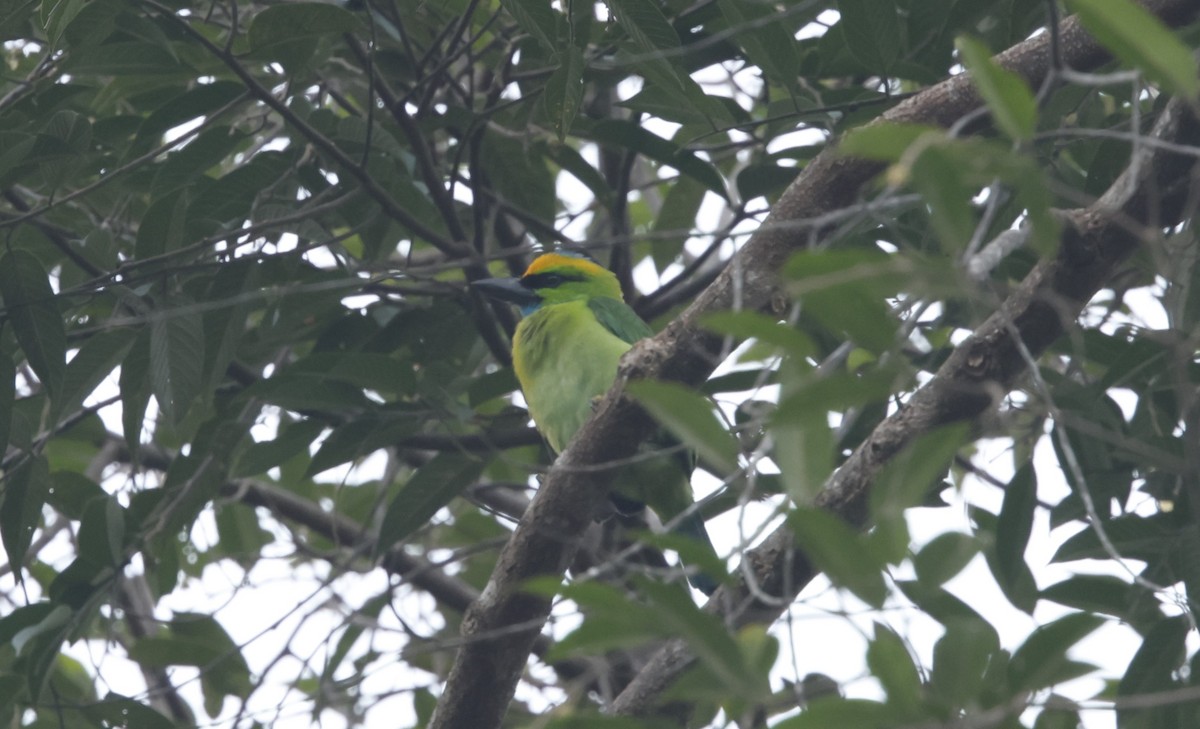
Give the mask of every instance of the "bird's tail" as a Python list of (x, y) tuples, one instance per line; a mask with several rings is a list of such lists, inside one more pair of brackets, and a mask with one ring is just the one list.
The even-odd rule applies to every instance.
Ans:
[[(695, 509), (691, 510), (678, 519), (672, 531), (689, 538), (701, 545), (716, 558), (716, 550), (711, 541), (703, 520)], [(688, 569), (687, 574), (687, 579), (692, 586), (706, 595), (711, 595), (718, 586), (718, 581), (704, 571)]]

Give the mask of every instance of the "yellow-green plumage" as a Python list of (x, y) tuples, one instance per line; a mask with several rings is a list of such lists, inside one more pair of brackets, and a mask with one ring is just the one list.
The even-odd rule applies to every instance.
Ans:
[[(588, 259), (549, 252), (537, 258), (520, 279), (492, 279), (476, 282), (476, 286), (490, 296), (520, 305), (524, 316), (516, 328), (513, 343), (513, 364), (534, 423), (555, 452), (561, 452), (591, 414), (594, 401), (612, 386), (621, 356), (638, 340), (652, 335), (652, 331), (623, 300), (615, 275)], [(676, 530), (713, 549), (702, 521), (695, 513), (684, 514), (693, 503), (690, 483), (691, 457), (655, 458), (623, 471), (614, 490), (622, 500), (650, 506), (664, 522), (674, 521)], [(709, 594), (715, 589), (715, 582), (705, 574), (690, 575), (693, 585)]]
[(584, 300), (577, 300), (538, 309), (520, 321), (514, 336), (513, 363), (531, 415), (541, 432), (555, 452), (560, 452), (591, 414), (591, 399), (607, 392), (616, 376), (619, 359), (632, 346), (601, 325)]

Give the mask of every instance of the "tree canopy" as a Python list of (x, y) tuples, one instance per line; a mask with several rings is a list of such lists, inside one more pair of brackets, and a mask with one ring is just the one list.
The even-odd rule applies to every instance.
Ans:
[[(1200, 465), (1200, 287), (1195, 220), (1200, 204), (1200, 0), (802, 0), (493, 0), (200, 3), (177, 0), (0, 1), (0, 446), (0, 724), (17, 727), (356, 726), (494, 727), (827, 726), (1184, 727), (1200, 722), (1200, 659), (1195, 647)], [(615, 271), (630, 303), (658, 334), (626, 355), (618, 383), (558, 460), (530, 425), (509, 362), (515, 312), (470, 290), (471, 280), (520, 273), (539, 250), (579, 247)], [(724, 554), (704, 571), (728, 576), (710, 601), (687, 589), (678, 564), (705, 561), (684, 542), (604, 510), (614, 471), (661, 427), (698, 453), (700, 508)], [(806, 609), (857, 637), (834, 650)], [(1026, 622), (1015, 630), (983, 603), (985, 593)], [(1100, 662), (1079, 653), (1098, 634), (1114, 647)]]

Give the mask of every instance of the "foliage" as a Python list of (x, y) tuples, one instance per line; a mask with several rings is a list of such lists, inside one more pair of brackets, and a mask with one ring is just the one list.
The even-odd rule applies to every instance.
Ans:
[[(288, 726), (426, 725), (450, 665), (463, 613), (484, 585), (549, 456), (521, 409), (506, 347), (515, 314), (470, 292), (469, 280), (519, 273), (534, 249), (578, 242), (616, 271), (636, 309), (659, 330), (719, 274), (796, 176), (834, 140), (884, 169), (855, 206), (799, 228), (795, 256), (779, 274), (791, 304), (784, 317), (739, 310), (709, 316), (706, 325), (739, 347), (701, 395), (666, 382), (634, 385), (637, 400), (698, 453), (715, 495), (702, 504), (739, 580), (738, 556), (771, 518), (787, 523), (863, 642), (856, 673), (823, 667), (800, 615), (823, 591), (805, 591), (780, 629), (731, 628), (697, 606), (657, 550), (687, 545), (604, 521), (608, 551), (590, 552), (568, 576), (529, 587), (558, 598), (555, 623), (507, 716), (511, 726), (656, 726), (663, 720), (598, 716), (658, 643), (681, 638), (699, 660), (665, 696), (695, 724), (876, 727), (971, 719), (988, 726), (1076, 727), (1083, 697), (1115, 714), (1121, 727), (1186, 726), (1197, 722), (1197, 654), (1188, 647), (1197, 581), (1196, 421), (1197, 255), (1192, 222), (1147, 228), (1142, 246), (985, 422), (933, 431), (891, 462), (871, 493), (868, 521), (811, 506), (826, 479), (888, 413), (897, 410), (1061, 239), (1060, 208), (1086, 207), (1121, 174), (1170, 96), (1196, 97), (1195, 29), (1172, 30), (1127, 0), (1067, 2), (1117, 59), (1093, 75), (1064, 72), (1037, 89), (989, 57), (1055, 20), (1038, 0), (754, 2), (500, 0), (201, 3), (159, 0), (0, 2), (5, 72), (0, 85), (0, 444), (6, 444), (1, 484), (0, 724), (55, 727)], [(862, 124), (961, 69), (969, 69), (986, 110), (965, 128)], [(1094, 631), (1124, 634), (1132, 650), (1092, 666), (1075, 652)], [(1034, 630), (1002, 625), (958, 575), (997, 590)], [(970, 517), (954, 525), (942, 496)], [(1023, 220), (1027, 245), (1005, 243)]]

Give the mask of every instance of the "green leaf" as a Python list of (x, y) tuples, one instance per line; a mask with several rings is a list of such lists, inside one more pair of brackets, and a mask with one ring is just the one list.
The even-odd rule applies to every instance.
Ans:
[(1067, 698), (1052, 694), (1046, 700), (1047, 707), (1040, 712), (1035, 721), (1033, 729), (1078, 729), (1082, 724), (1079, 712), (1066, 708), (1056, 708), (1060, 706), (1071, 706), (1072, 702)]
[(496, 188), (508, 202), (519, 210), (548, 224), (552, 224), (555, 212), (555, 192), (554, 181), (539, 147), (531, 148), (519, 139), (490, 131), (485, 134), (485, 140), (480, 153), (480, 160), (484, 168), (495, 182)]
[(28, 456), (21, 459), (16, 467), (4, 474), (2, 500), (0, 504), (0, 538), (15, 576), (20, 580), (22, 573), (21, 569), (35, 530), (40, 525), (42, 509), (50, 486), (49, 468), (44, 456)]
[[(27, 683), (29, 694), (35, 704), (42, 699), (47, 680), (56, 662), (60, 657), (59, 651), (73, 627), (72, 612), (68, 605), (43, 603), (38, 605), (21, 608), (14, 612), (14, 616), (23, 611), (29, 611), (29, 616), (37, 621), (28, 624), (11, 635), (12, 650), (16, 652)], [(48, 609), (44, 611), (37, 609), (43, 606)]]
[(587, 123), (578, 133), (597, 142), (640, 153), (652, 159), (675, 168), (681, 173), (693, 178), (724, 199), (728, 199), (723, 177), (711, 164), (690, 151), (627, 120), (608, 119)]
[(214, 277), (205, 294), (206, 301), (221, 303), (217, 308), (204, 312), (203, 321), (205, 336), (202, 388), (206, 392), (214, 392), (225, 377), (239, 345), (246, 333), (248, 316), (253, 307), (247, 296), (259, 288), (259, 267), (248, 261), (240, 265), (236, 262), (223, 266)]
[[(147, 151), (151, 147), (161, 143), (163, 134), (194, 119), (208, 116), (246, 93), (245, 88), (241, 83), (219, 80), (212, 83), (197, 85), (167, 99), (144, 119), (140, 123), (137, 129), (137, 139), (131, 153)], [(232, 132), (228, 127), (218, 126), (227, 136)]]
[[(705, 575), (721, 584), (729, 574), (727, 564), (722, 558), (694, 536), (674, 531), (659, 533), (639, 530), (638, 537), (639, 542), (663, 550), (675, 551), (684, 565)], [(706, 512), (701, 512), (702, 517), (706, 516)]]
[(697, 134), (694, 130), (718, 130), (733, 124), (733, 116), (719, 97), (709, 96), (694, 80), (678, 71), (663, 59), (653, 59), (640, 68), (646, 72), (646, 80), (641, 90), (632, 97), (619, 102), (618, 106), (640, 113), (685, 125), (677, 136), (685, 140)]
[[(323, 684), (331, 684), (335, 679), (335, 675), (354, 645), (367, 629), (367, 620), (362, 620), (348, 622), (337, 641), (336, 647), (325, 660), (321, 678)], [(393, 596), (391, 589), (385, 589), (382, 594), (373, 597), (356, 610), (356, 615), (365, 618), (378, 620), (381, 613), (391, 605)]]
[(69, 410), (78, 406), (87, 398), (125, 357), (133, 343), (136, 332), (127, 328), (98, 333), (87, 339), (66, 366), (61, 395), (54, 401), (54, 422)]
[(51, 485), (47, 497), (47, 503), (70, 518), (76, 520), (81, 520), (89, 503), (94, 499), (104, 499), (108, 494), (95, 482), (83, 474), (76, 471), (58, 470), (51, 473)]
[(9, 444), (9, 437), (12, 420), (12, 414), (15, 401), (15, 387), (16, 371), (11, 355), (4, 346), (0, 344), (0, 453), (6, 452)]
[(627, 390), (654, 418), (684, 443), (695, 449), (700, 459), (717, 467), (726, 474), (737, 470), (739, 445), (736, 439), (715, 415), (713, 403), (707, 398), (680, 384), (663, 381), (638, 381), (628, 383)]
[(679, 584), (667, 584), (640, 578), (637, 582), (638, 590), (649, 599), (656, 619), (663, 622), (670, 632), (684, 639), (702, 664), (735, 693), (751, 696), (756, 689), (767, 687), (765, 682), (759, 683), (746, 666), (740, 646), (718, 617), (707, 612), (693, 602), (690, 593)]
[(895, 342), (897, 328), (895, 319), (884, 297), (912, 285), (919, 272), (917, 263), (903, 256), (889, 256), (880, 251), (862, 250), (803, 251), (791, 258), (785, 268), (788, 290), (801, 301), (803, 316), (817, 320), (833, 334), (849, 336), (854, 342), (877, 354), (889, 350)]
[[(246, 390), (246, 394), (289, 410), (298, 411), (324, 410), (330, 413), (358, 413), (371, 407), (370, 400), (365, 397), (361, 388), (330, 378), (322, 378), (301, 372), (294, 373), (287, 371), (259, 381)], [(322, 470), (344, 461), (325, 463)], [(364, 454), (368, 452), (358, 448), (355, 453)], [(355, 422), (351, 421), (347, 426), (355, 426)]]
[(783, 166), (775, 164), (750, 164), (741, 170), (736, 179), (736, 183), (739, 194), (744, 201), (750, 201), (757, 197), (765, 196), (774, 200), (800, 174), (801, 168), (794, 166)]
[(792, 408), (788, 410), (777, 409), (770, 419), (768, 431), (773, 442), (772, 457), (779, 468), (788, 494), (796, 504), (809, 504), (822, 489), (833, 468), (834, 460), (834, 434), (829, 425), (827, 412), (819, 409)]
[(842, 372), (826, 375), (817, 371), (810, 371), (800, 378), (786, 382), (787, 388), (776, 413), (776, 422), (786, 422), (794, 417), (802, 419), (814, 412), (843, 412), (848, 408), (859, 407), (885, 399), (899, 386), (908, 382), (910, 375), (896, 367), (880, 367), (861, 374)]
[(1033, 691), (1052, 686), (1088, 673), (1095, 668), (1067, 659), (1067, 651), (1106, 622), (1104, 618), (1084, 613), (1075, 613), (1038, 627), (1013, 654), (1009, 667), (1009, 679), (1014, 690)]
[(780, 352), (789, 356), (800, 359), (815, 356), (816, 347), (810, 338), (795, 327), (760, 312), (747, 310), (735, 311), (716, 311), (703, 316), (701, 322), (703, 326), (713, 331), (743, 340), (752, 338), (776, 348)]
[(453, 452), (444, 452), (438, 454), (414, 473), (400, 488), (389, 504), (381, 525), (375, 551), (378, 555), (406, 538), (429, 521), (438, 511), (478, 478), (485, 465), (484, 461)]
[(197, 641), (172, 637), (163, 637), (151, 636), (137, 641), (128, 649), (130, 658), (145, 667), (160, 668), (171, 666), (189, 666), (206, 668), (223, 657), (225, 650), (221, 645), (209, 644), (203, 641)]
[(597, 653), (624, 647), (631, 647), (653, 639), (670, 637), (665, 621), (658, 620), (654, 608), (638, 602), (631, 602), (625, 592), (611, 585), (595, 582), (578, 582), (563, 586), (558, 579), (548, 579), (527, 582), (525, 589), (529, 592), (547, 597), (553, 597), (559, 594), (574, 601), (587, 611), (589, 618), (555, 644), (548, 654), (548, 660), (589, 653)]
[(315, 51), (317, 39), (326, 35), (346, 33), (359, 29), (360, 23), (356, 16), (339, 5), (315, 2), (291, 2), (284, 4), (270, 6), (255, 16), (251, 22), (248, 35), (252, 53), (256, 58), (276, 60), (290, 68), (302, 65), (310, 59)]
[(87, 5), (89, 0), (55, 0), (41, 3), (41, 22), (52, 48), (59, 48), (59, 42), (63, 33), (70, 24)]
[(119, 727), (137, 727), (141, 729), (173, 729), (177, 724), (149, 706), (125, 696), (110, 692), (100, 701), (87, 708), (84, 713), (92, 720), (102, 722), (102, 726)]
[(972, 81), (987, 105), (997, 126), (1013, 140), (1025, 140), (1030, 138), (1035, 130), (1037, 118), (1037, 105), (1032, 93), (1023, 79), (992, 61), (990, 52), (981, 42), (966, 36), (961, 36), (955, 42), (963, 64), (970, 73)]
[(278, 184), (280, 179), (287, 175), (291, 163), (290, 154), (273, 151), (264, 151), (254, 155), (250, 162), (237, 167), (223, 176), (213, 184), (203, 185), (188, 209), (188, 223), (205, 227), (241, 223), (250, 212), (259, 196), (266, 190)]
[(366, 442), (370, 435), (378, 429), (378, 421), (373, 418), (362, 418), (348, 422), (335, 428), (323, 442), (305, 469), (304, 476), (311, 477), (336, 466), (367, 455), (375, 449)]
[(101, 45), (78, 48), (68, 54), (65, 68), (69, 68), (71, 74), (86, 78), (101, 76), (136, 77), (161, 77), (191, 71), (170, 49), (156, 42), (147, 42), (139, 40), (108, 42)]
[[(974, 610), (959, 598), (939, 586), (917, 581), (896, 580), (896, 584), (908, 599), (915, 604), (930, 617), (946, 626), (956, 622), (972, 621), (987, 625), (986, 621)], [(994, 637), (994, 642), (998, 642), (998, 637)]]
[(1161, 84), (1169, 91), (1195, 100), (1200, 92), (1200, 79), (1195, 58), (1187, 46), (1154, 15), (1130, 0), (1068, 0), (1067, 6), (1077, 14), (1084, 27), (1126, 64), (1140, 68), (1148, 78)]
[(900, 35), (897, 31), (901, 24), (897, 15), (895, 3), (890, 0), (838, 0), (838, 10), (841, 16), (836, 28), (840, 30), (852, 55), (868, 70), (876, 74), (883, 75), (890, 71), (900, 54)]
[(1032, 530), (1033, 518), (1037, 505), (1037, 479), (1031, 463), (1027, 463), (1017, 473), (1005, 488), (1004, 500), (996, 526), (996, 539), (993, 547), (995, 555), (995, 578), (1013, 605), (1031, 614), (1037, 603), (1036, 583), (1025, 559), (1025, 552)]
[(946, 622), (946, 632), (935, 645), (933, 653), (933, 664), (930, 677), (930, 691), (952, 707), (965, 707), (978, 703), (978, 698), (985, 687), (984, 679), (989, 664), (1000, 647), (997, 636), (993, 628), (982, 620), (966, 619), (957, 619)]
[[(402, 167), (395, 170), (397, 176), (392, 182), (390, 191), (397, 204), (409, 211), (416, 219), (434, 232), (443, 236), (447, 234), (446, 225), (426, 188), (422, 185), (417, 185)], [(530, 173), (529, 182), (535, 191), (543, 191), (547, 189), (545, 181), (538, 175), (538, 167), (525, 156), (516, 160), (521, 171)], [(496, 181), (501, 191), (505, 191), (507, 186), (517, 184), (505, 176)], [(483, 149), (488, 155), (481, 155), (481, 160), (487, 163), (492, 153), (489, 145), (485, 144)], [(535, 206), (534, 210), (544, 209), (547, 204), (552, 207), (553, 199), (548, 202), (541, 199), (542, 208)]]
[[(651, 228), (651, 241), (650, 255), (656, 267), (661, 271), (668, 267), (675, 259), (686, 240), (691, 234), (696, 221), (696, 217), (707, 194), (707, 189), (696, 180), (690, 177), (680, 177), (668, 186), (666, 195)], [(602, 200), (607, 200), (608, 196), (598, 197)]]
[(517, 22), (523, 31), (535, 37), (547, 52), (557, 54), (561, 49), (558, 39), (558, 24), (561, 17), (549, 3), (542, 0), (502, 0), (501, 5)]
[(80, 558), (98, 568), (109, 567), (118, 567), (124, 563), (123, 549), (125, 533), (125, 517), (124, 510), (115, 496), (106, 496), (105, 498), (92, 500), (86, 505), (78, 534), (79, 550)]
[(145, 212), (138, 228), (134, 251), (137, 258), (148, 258), (181, 248), (184, 244), (187, 232), (189, 197), (190, 190), (176, 190), (156, 199)]
[(165, 415), (177, 424), (182, 421), (199, 393), (204, 357), (203, 319), (195, 309), (192, 301), (181, 294), (167, 299), (167, 305), (153, 316), (150, 327), (150, 371), (151, 387)]
[[(365, 119), (355, 116), (347, 116), (338, 120), (336, 138), (346, 150), (358, 154), (363, 154), (369, 150), (381, 153), (389, 158), (403, 162), (409, 161), (408, 152), (385, 126), (369, 124)], [(283, 211), (282, 215), (286, 217), (289, 211)]]
[(293, 457), (306, 451), (311, 444), (325, 429), (325, 424), (316, 420), (303, 420), (281, 426), (281, 430), (275, 439), (248, 444), (239, 455), (232, 467), (230, 475), (236, 478), (255, 476), (281, 464)]
[(559, 64), (547, 81), (543, 94), (543, 100), (547, 114), (560, 142), (565, 139), (579, 111), (583, 96), (583, 73), (585, 66), (585, 60), (580, 50), (571, 46), (559, 55)]
[[(220, 711), (225, 696), (246, 698), (252, 689), (250, 671), (239, 647), (220, 624), (210, 616), (177, 612), (171, 624), (171, 633), (181, 641), (194, 647), (204, 645), (214, 650), (214, 659), (201, 670), (201, 685), (205, 698), (205, 708), (210, 717), (215, 718)], [(195, 665), (193, 662), (173, 665)]]
[(28, 701), (28, 694), (25, 690), (27, 686), (27, 682), (24, 676), (5, 671), (0, 673), (0, 720), (10, 724), (14, 723), (17, 706)]
[(876, 622), (874, 629), (874, 637), (869, 644), (866, 657), (868, 667), (879, 680), (887, 694), (889, 703), (895, 706), (904, 714), (915, 711), (920, 703), (922, 684), (920, 673), (903, 639), (888, 627)]
[(29, 172), (28, 168), (22, 165), (33, 151), (36, 141), (35, 135), (11, 131), (0, 131), (0, 183), (9, 184), (21, 177), (22, 173)]
[(671, 50), (680, 47), (679, 38), (674, 29), (656, 4), (644, 2), (640, 0), (606, 0), (606, 3), (623, 30), (630, 36), (641, 51), (648, 53), (658, 50)]
[(747, 668), (741, 647), (715, 616), (708, 614), (693, 602), (688, 591), (679, 584), (666, 584), (639, 577), (633, 577), (638, 593), (644, 596), (648, 604), (630, 600), (625, 592), (610, 585), (588, 582), (560, 586), (557, 580), (544, 580), (528, 585), (528, 590), (547, 597), (559, 593), (576, 602), (587, 611), (588, 619), (556, 645), (550, 655), (556, 657), (598, 652), (641, 644), (651, 639), (683, 638), (702, 664), (732, 690), (752, 694), (765, 686)]
[[(556, 143), (547, 144), (546, 157), (585, 185), (599, 203), (606, 206), (610, 204), (612, 192), (603, 176), (575, 149), (568, 144)], [(672, 191), (679, 186), (677, 182)], [(688, 219), (689, 226), (692, 219)]]
[(118, 384), (122, 400), (122, 426), (127, 445), (136, 460), (138, 447), (151, 392), (150, 377), (150, 354), (151, 326), (142, 328), (121, 366)]
[(839, 143), (837, 149), (838, 153), (885, 162), (898, 162), (917, 141), (923, 139), (923, 144), (936, 142), (946, 137), (945, 131), (936, 127), (924, 125), (903, 123), (881, 122), (870, 124), (850, 130)]
[(1158, 619), (1161, 615), (1156, 606), (1157, 602), (1144, 587), (1112, 575), (1090, 575), (1082, 574), (1071, 577), (1049, 586), (1040, 592), (1041, 598), (1083, 611), (1104, 613), (1124, 620), (1142, 632), (1145, 625)]
[(311, 377), (313, 386), (324, 380), (330, 380), (347, 383), (363, 389), (392, 394), (408, 392), (412, 387), (411, 379), (404, 369), (411, 369), (411, 365), (391, 355), (371, 352), (319, 352), (307, 356), (293, 363), (286, 371), (288, 376), (298, 376)]
[(673, 729), (678, 724), (664, 720), (610, 716), (590, 716), (579, 714), (550, 718), (544, 729)]
[[(1104, 521), (1099, 528), (1103, 528), (1109, 541), (1119, 555), (1127, 559), (1138, 559), (1153, 563), (1158, 561), (1178, 543), (1177, 519), (1172, 514), (1158, 513), (1147, 517), (1131, 514)], [(1111, 557), (1101, 541), (1096, 531), (1098, 527), (1093, 525), (1071, 537), (1060, 546), (1052, 558), (1053, 563), (1082, 559), (1097, 559), (1106, 560)]]
[(954, 146), (937, 145), (926, 147), (911, 165), (912, 182), (929, 206), (933, 226), (944, 251), (952, 254), (965, 248), (975, 230), (977, 219), (972, 203), (977, 188), (966, 175), (966, 151)]
[(1130, 661), (1118, 687), (1118, 696), (1147, 695), (1173, 688), (1175, 672), (1182, 666), (1188, 654), (1187, 640), (1190, 629), (1186, 615), (1159, 619), (1145, 637), (1142, 644)]
[[(787, 88), (796, 88), (800, 75), (800, 58), (797, 42), (785, 23), (772, 22), (775, 9), (768, 4), (751, 0), (718, 0), (718, 6), (730, 29), (735, 31), (734, 40), (742, 47), (750, 61), (761, 68), (771, 82)], [(752, 196), (743, 196), (747, 201)]]
[(969, 434), (966, 424), (954, 424), (936, 429), (919, 437), (894, 456), (881, 471), (869, 496), (869, 508), (875, 528), (870, 539), (878, 554), (893, 564), (897, 564), (907, 555), (908, 539), (904, 511), (924, 503), (932, 490), (941, 483), (955, 454), (962, 446)]
[(4, 315), (10, 323), (31, 367), (53, 398), (61, 388), (65, 369), (66, 339), (63, 319), (56, 304), (55, 295), (42, 265), (34, 255), (22, 249), (12, 249), (0, 259), (0, 293), (4, 300)]
[[(247, 140), (248, 136), (225, 126), (216, 126), (203, 130), (180, 149), (170, 152), (164, 161), (154, 167), (156, 171), (152, 188), (154, 198), (159, 199), (179, 189), (195, 184), (196, 179), (219, 166), (226, 157), (237, 149)], [(176, 207), (173, 202), (170, 207), (171, 214), (175, 215)]]
[(238, 502), (221, 505), (216, 511), (216, 521), (219, 540), (218, 550), (221, 555), (234, 559), (243, 565), (252, 565), (263, 553), (263, 549), (274, 541), (273, 535), (262, 527), (257, 514), (254, 509)]
[(966, 566), (979, 552), (979, 545), (977, 540), (968, 535), (956, 532), (947, 532), (937, 536), (923, 547), (913, 558), (913, 565), (919, 581), (928, 585), (940, 586), (961, 572)]
[(885, 729), (896, 725), (896, 713), (894, 708), (885, 704), (863, 699), (846, 699), (839, 697), (826, 697), (813, 702), (799, 715), (782, 721), (774, 725), (774, 729), (828, 729), (832, 727), (848, 729)]
[(35, 638), (61, 628), (69, 622), (71, 614), (70, 609), (63, 605), (53, 605), (47, 602), (25, 606), (16, 610), (2, 621), (4, 629), (2, 635), (18, 656), (22, 655)]
[(128, 648), (130, 657), (144, 667), (161, 668), (172, 666), (191, 666), (199, 668), (206, 712), (213, 718), (219, 713), (225, 696), (245, 697), (251, 689), (251, 680), (248, 667), (238, 647), (219, 624), (209, 616), (177, 613), (171, 624), (171, 634), (167, 636), (153, 636), (140, 639)]
[(824, 510), (813, 508), (797, 508), (788, 516), (788, 521), (803, 552), (836, 585), (846, 588), (872, 607), (881, 608), (888, 595), (888, 590), (882, 575), (883, 564), (864, 545), (860, 534), (844, 521)]
[(377, 417), (373, 415), (362, 415), (351, 419), (344, 425), (337, 426), (324, 441), (305, 469), (304, 476), (310, 477), (346, 462), (363, 457), (378, 449), (391, 446), (397, 438), (413, 433), (413, 423), (409, 418), (401, 416), (391, 419)]

